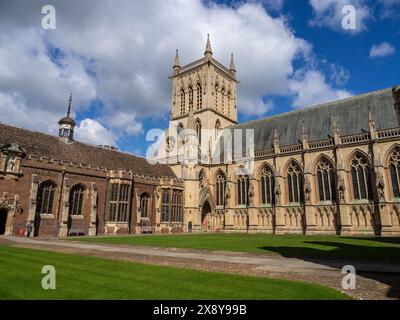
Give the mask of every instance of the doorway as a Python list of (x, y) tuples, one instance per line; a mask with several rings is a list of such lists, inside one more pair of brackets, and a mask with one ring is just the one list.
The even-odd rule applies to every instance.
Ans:
[(6, 230), (7, 218), (8, 214), (8, 210), (4, 208), (1, 208), (0, 211), (0, 235), (4, 235)]
[(212, 213), (211, 207), (208, 201), (206, 201), (203, 206), (202, 209), (201, 224), (203, 232), (211, 229), (211, 211)]

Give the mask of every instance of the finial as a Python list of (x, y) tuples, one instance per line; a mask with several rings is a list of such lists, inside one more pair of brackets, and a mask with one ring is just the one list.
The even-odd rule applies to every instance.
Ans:
[(372, 116), (371, 108), (370, 110), (369, 108), (368, 120), (370, 129), (372, 126), (374, 129), (375, 125), (375, 122)]
[(211, 58), (213, 53), (212, 52), (210, 40), (209, 34), (207, 34), (207, 39), (206, 48), (204, 54), (207, 58)]
[(180, 66), (179, 53), (178, 49), (176, 49), (176, 53), (175, 60), (173, 67), (173, 69), (178, 69), (182, 66)]
[(337, 130), (336, 117), (337, 116), (333, 116), (332, 119), (332, 128), (335, 133)]
[(274, 144), (279, 144), (279, 134), (277, 128), (275, 128), (274, 131)]
[(71, 110), (72, 100), (72, 93), (71, 91), (70, 96), (68, 102), (67, 118), (68, 117), (70, 117)]
[(230, 69), (231, 72), (236, 73), (235, 63), (234, 60), (234, 56), (232, 52), (231, 54)]
[(303, 140), (307, 140), (307, 129), (306, 131), (305, 122), (303, 118), (302, 120), (302, 138)]

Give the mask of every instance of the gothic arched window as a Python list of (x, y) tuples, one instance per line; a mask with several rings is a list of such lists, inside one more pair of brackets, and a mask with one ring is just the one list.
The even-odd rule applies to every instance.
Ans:
[(218, 110), (218, 93), (219, 87), (218, 83), (216, 83), (215, 88), (215, 109)]
[(392, 183), (393, 191), (393, 196), (397, 198), (400, 197), (400, 150), (396, 149), (393, 153), (390, 158), (390, 174)]
[(303, 179), (302, 172), (299, 166), (296, 162), (292, 161), (289, 166), (287, 176), (288, 185), (289, 203), (302, 203), (304, 199), (303, 190)]
[(225, 99), (225, 88), (222, 88), (221, 91), (221, 104), (222, 112), (224, 115), (225, 111), (224, 101)]
[(69, 214), (72, 215), (82, 215), (82, 211), (83, 203), (85, 188), (81, 185), (77, 185), (70, 189), (69, 208)]
[(181, 110), (181, 114), (184, 114), (185, 112), (185, 93), (184, 89), (181, 89), (180, 94)]
[(215, 138), (216, 140), (220, 132), (221, 128), (221, 124), (219, 120), (217, 120), (215, 126)]
[(196, 87), (197, 93), (197, 110), (202, 109), (202, 88), (200, 83), (198, 83)]
[(354, 197), (355, 200), (366, 200), (364, 199), (373, 200), (373, 195), (371, 177), (371, 172), (369, 166), (368, 160), (362, 155), (357, 153), (353, 158), (351, 164), (351, 170), (353, 187)]
[(193, 89), (190, 85), (189, 90), (189, 111), (192, 111), (193, 109)]
[(201, 145), (201, 128), (202, 130), (201, 122), (198, 118), (197, 120), (196, 123), (196, 132), (198, 140), (198, 144)]
[(219, 206), (223, 206), (224, 204), (225, 197), (226, 183), (226, 177), (221, 171), (217, 174), (216, 185), (216, 205)]
[(140, 207), (141, 217), (144, 218), (149, 217), (148, 212), (148, 206), (150, 197), (149, 196), (147, 193), (143, 193), (140, 197)]
[(248, 205), (249, 201), (248, 202), (249, 198), (248, 192), (249, 190), (249, 178), (247, 174), (239, 174), (237, 180), (237, 191), (238, 201), (238, 205)]
[(52, 182), (48, 181), (40, 185), (38, 192), (37, 205), (38, 203), (37, 212), (39, 214), (52, 214), (53, 212), (54, 196), (56, 189), (56, 185)]
[(228, 116), (232, 115), (231, 114), (231, 96), (232, 96), (230, 91), (228, 91), (227, 98), (227, 104)]
[(332, 202), (336, 200), (335, 183), (335, 177), (333, 167), (331, 163), (325, 159), (321, 159), (317, 166), (317, 175), (319, 194), (319, 199), (321, 202), (328, 201), (332, 201)]
[(264, 204), (271, 204), (271, 206), (274, 202), (274, 176), (272, 171), (268, 166), (264, 166), (261, 173), (261, 203)]

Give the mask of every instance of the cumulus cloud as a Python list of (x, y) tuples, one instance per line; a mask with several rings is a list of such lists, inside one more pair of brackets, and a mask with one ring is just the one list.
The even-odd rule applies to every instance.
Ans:
[(324, 75), (320, 72), (312, 70), (298, 72), (295, 79), (291, 80), (289, 86), (291, 92), (295, 95), (294, 102), (294, 107), (298, 108), (302, 108), (319, 104), (331, 101), (343, 99), (351, 96), (351, 93), (346, 90), (338, 89), (333, 89), (328, 84)]
[(104, 145), (115, 146), (117, 138), (116, 134), (110, 131), (97, 121), (93, 119), (85, 119), (80, 122), (79, 126), (76, 127), (75, 132), (75, 137), (80, 141), (98, 145)]
[(372, 58), (380, 58), (392, 55), (395, 53), (395, 48), (391, 44), (387, 42), (383, 42), (383, 43), (375, 45), (372, 46), (370, 50), (369, 56)]
[[(367, 29), (366, 23), (370, 19), (372, 14), (370, 9), (366, 0), (309, 0), (309, 3), (313, 11), (313, 16), (310, 22), (310, 26), (328, 27), (335, 31), (344, 32), (358, 33)], [(348, 5), (352, 5), (356, 10), (356, 30), (346, 30), (342, 28), (342, 21), (345, 16), (342, 12), (342, 9)]]
[[(225, 65), (229, 63), (230, 53), (234, 51), (240, 83), (238, 90), (238, 111), (250, 116), (261, 116), (271, 109), (273, 103), (266, 97), (273, 95), (299, 94), (295, 101), (306, 101), (307, 92), (313, 96), (308, 101), (314, 101), (315, 95), (305, 83), (301, 89), (302, 81), (308, 81), (310, 77), (294, 78), (296, 61), (306, 64), (312, 54), (312, 45), (295, 35), (284, 16), (273, 17), (264, 9), (263, 4), (276, 9), (282, 8), (283, 0), (270, 0), (239, 3), (233, 7), (197, 0), (134, 1), (122, 0), (115, 3), (107, 0), (87, 0), (73, 3), (57, 0), (53, 1), (57, 15), (57, 30), (47, 31), (40, 29), (42, 1), (16, 1), (0, 1), (0, 108), (14, 112), (0, 112), (0, 121), (48, 132), (56, 132), (57, 120), (64, 115), (69, 92), (73, 92), (73, 111), (79, 115), (90, 109), (92, 101), (101, 101), (101, 107), (97, 108), (92, 120), (84, 116), (77, 128), (77, 137), (96, 143), (103, 140), (113, 145), (120, 138), (144, 133), (142, 122), (145, 117), (164, 118), (170, 109), (171, 89), (168, 77), (171, 73), (175, 49), (180, 48), (181, 64), (189, 63), (203, 56), (206, 34), (210, 33), (215, 58)], [(324, 88), (327, 97), (337, 97), (337, 90), (324, 80)]]

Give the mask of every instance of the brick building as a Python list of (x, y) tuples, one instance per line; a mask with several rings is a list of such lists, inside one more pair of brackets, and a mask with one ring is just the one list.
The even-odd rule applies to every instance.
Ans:
[(34, 236), (51, 236), (111, 234), (122, 234), (146, 232), (181, 232), (183, 219), (182, 206), (183, 184), (167, 165), (151, 165), (143, 158), (124, 153), (108, 147), (95, 146), (74, 141), (74, 132), (75, 122), (70, 116), (70, 102), (67, 116), (59, 121), (59, 137), (0, 124), (0, 234), (23, 234), (28, 220), (34, 223)]

